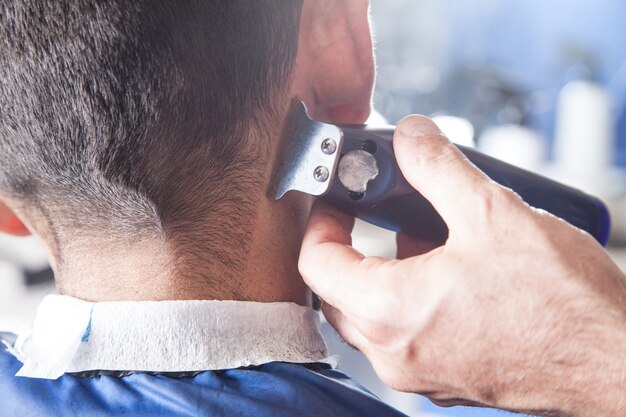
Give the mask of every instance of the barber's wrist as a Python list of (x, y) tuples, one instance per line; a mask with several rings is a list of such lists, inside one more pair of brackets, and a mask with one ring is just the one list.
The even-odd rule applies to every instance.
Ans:
[[(509, 391), (511, 404), (518, 404), (513, 409), (531, 414), (552, 417), (626, 417), (626, 297), (613, 297), (602, 306), (594, 303), (594, 296), (586, 300), (579, 299), (570, 301), (572, 314), (559, 326), (544, 336), (549, 343), (544, 346), (544, 366), (534, 368), (537, 372), (524, 377), (517, 390)], [(613, 287), (616, 292), (621, 291), (626, 296), (626, 287)], [(626, 284), (626, 278), (622, 273), (622, 282)]]
[(599, 378), (596, 379), (593, 391), (593, 395), (588, 397), (589, 399), (588, 406), (585, 410), (586, 414), (579, 414), (582, 416), (590, 416), (599, 417), (603, 416), (612, 417), (626, 417), (626, 321), (622, 320), (622, 329), (615, 329), (613, 335), (612, 342), (607, 343), (607, 349), (599, 353), (602, 357), (597, 360), (598, 367), (589, 369), (588, 372), (592, 375), (596, 374)]
[(566, 385), (571, 392), (570, 398), (562, 398), (563, 412), (564, 416), (581, 417), (626, 417), (626, 304), (620, 317), (615, 320), (613, 324), (605, 327), (599, 332), (587, 336), (595, 338), (594, 343), (588, 343), (592, 348), (585, 353), (589, 360), (586, 364), (578, 369), (573, 368)]

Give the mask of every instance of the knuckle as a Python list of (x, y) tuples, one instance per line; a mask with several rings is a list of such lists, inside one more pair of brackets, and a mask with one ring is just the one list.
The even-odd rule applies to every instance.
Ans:
[(596, 239), (587, 232), (580, 229), (542, 209), (531, 207), (529, 209), (528, 230), (535, 238), (537, 246), (553, 250), (555, 252), (560, 252), (564, 250), (563, 243), (564, 237), (567, 237), (572, 245), (576, 244), (581, 247), (597, 244)]
[(494, 183), (493, 182), (493, 186), (489, 187), (485, 199), (489, 206), (495, 208), (506, 208), (517, 201), (515, 193), (509, 189)]
[(402, 392), (417, 391), (421, 391), (415, 388), (413, 384), (409, 384), (401, 379), (393, 375), (388, 374), (380, 375), (380, 379), (388, 386), (395, 391)]
[(518, 206), (521, 207), (526, 205), (522, 199), (519, 195), (509, 188), (502, 186), (498, 185), (496, 193), (498, 194), (498, 198), (501, 202), (503, 206), (508, 207), (514, 207)]
[[(511, 215), (515, 215), (519, 213), (520, 209), (527, 209), (521, 197), (511, 190), (494, 182), (491, 186), (486, 187), (484, 192), (481, 198), (477, 199), (476, 211), (475, 215), (482, 220), (481, 224), (490, 224), (503, 218), (510, 218)], [(506, 216), (502, 216), (501, 213), (506, 213)]]
[(385, 259), (379, 257), (373, 256), (368, 256), (370, 257), (365, 257), (360, 261), (359, 266), (359, 272), (365, 275), (370, 275), (379, 272), (384, 266)]
[(432, 391), (433, 389), (433, 385), (423, 380), (417, 375), (413, 373), (404, 371), (399, 368), (397, 364), (387, 364), (386, 366), (376, 369), (377, 374), (382, 382), (394, 390), (400, 392), (408, 392), (421, 394), (423, 395)]
[(384, 326), (379, 325), (378, 322), (370, 322), (362, 323), (358, 328), (371, 344), (378, 346), (384, 345), (388, 342), (390, 338), (389, 329)]
[(367, 310), (357, 321), (357, 325), (360, 331), (372, 345), (382, 348), (386, 350), (397, 344), (399, 337), (398, 326), (394, 323), (398, 320), (390, 311), (387, 302), (382, 301), (370, 305)]

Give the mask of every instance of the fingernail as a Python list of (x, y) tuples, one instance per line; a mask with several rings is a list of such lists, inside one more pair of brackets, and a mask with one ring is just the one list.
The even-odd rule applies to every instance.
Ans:
[(426, 135), (437, 135), (442, 133), (438, 126), (430, 119), (424, 116), (407, 116), (399, 122), (398, 127), (404, 135), (412, 137), (420, 137)]

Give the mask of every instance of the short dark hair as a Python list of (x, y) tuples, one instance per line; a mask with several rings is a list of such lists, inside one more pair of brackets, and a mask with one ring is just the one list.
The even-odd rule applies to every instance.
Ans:
[(254, 208), (254, 202), (245, 196), (258, 181), (266, 151), (264, 144), (250, 140), (250, 131), (261, 129), (276, 111), (276, 96), (285, 91), (296, 56), (302, 0), (8, 0), (0, 6), (0, 192), (49, 212), (59, 227), (111, 227), (133, 232), (157, 229), (169, 236), (208, 216), (217, 220), (211, 229), (218, 235), (242, 227), (231, 213), (244, 213)]

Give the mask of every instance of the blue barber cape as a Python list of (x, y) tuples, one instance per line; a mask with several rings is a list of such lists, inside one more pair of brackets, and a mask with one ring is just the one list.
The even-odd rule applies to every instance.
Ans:
[(274, 362), (258, 366), (218, 371), (206, 371), (187, 376), (162, 374), (136, 373), (114, 376), (105, 373), (79, 376), (67, 373), (56, 380), (34, 379), (14, 376), (23, 364), (0, 343), (0, 416), (22, 417), (57, 416), (67, 417), (80, 416), (186, 416), (190, 417), (213, 416), (253, 416), (266, 417), (309, 416), (314, 417), (329, 416), (348, 417), (399, 416), (403, 414), (389, 407), (341, 372), (331, 369), (327, 364), (312, 364), (308, 365)]

